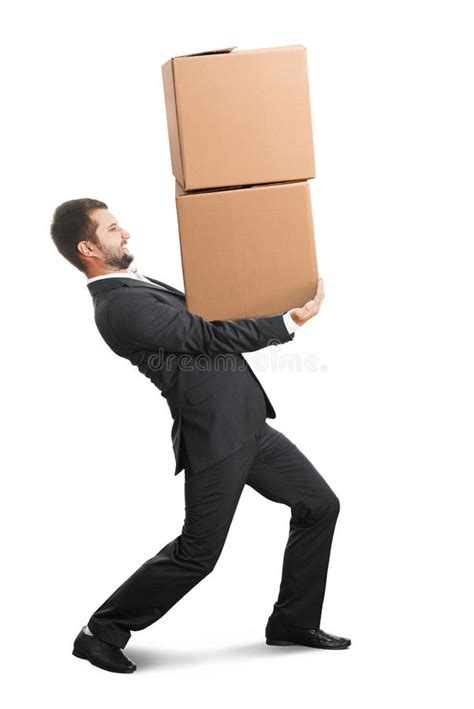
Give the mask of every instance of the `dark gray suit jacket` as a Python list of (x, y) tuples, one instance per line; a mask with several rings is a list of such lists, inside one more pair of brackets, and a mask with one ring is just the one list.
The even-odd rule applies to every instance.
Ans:
[(171, 435), (176, 464), (175, 475), (184, 469), (181, 442), (183, 436), (192, 470), (197, 471), (216, 463), (234, 452), (251, 439), (264, 425), (266, 417), (275, 418), (275, 411), (258, 379), (241, 353), (253, 351), (292, 340), (295, 334), (288, 334), (282, 314), (244, 319), (208, 321), (186, 310), (184, 293), (162, 282), (149, 278), (156, 286), (130, 277), (100, 279), (87, 284), (93, 299), (95, 322), (103, 339), (116, 354), (127, 359), (156, 385), (167, 402), (174, 420)]

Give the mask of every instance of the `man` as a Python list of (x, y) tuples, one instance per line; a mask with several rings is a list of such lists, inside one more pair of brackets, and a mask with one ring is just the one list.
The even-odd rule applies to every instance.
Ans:
[(76, 199), (64, 203), (55, 210), (50, 234), (60, 253), (85, 274), (93, 302), (96, 324), (103, 339), (117, 355), (128, 359), (159, 388), (170, 409), (173, 420), (171, 435), (176, 462), (175, 475), (185, 469), (185, 521), (181, 533), (141, 566), (91, 616), (74, 641), (73, 654), (112, 672), (132, 672), (137, 668), (123, 652), (132, 632), (148, 627), (162, 616), (214, 568), (221, 552), (244, 485), (248, 484), (264, 496), (291, 507), (290, 534), (284, 557), (280, 594), (266, 625), (266, 643), (273, 645), (299, 644), (317, 648), (342, 649), (352, 644), (349, 639), (331, 635), (319, 629), (332, 538), (339, 511), (339, 500), (309, 460), (284, 435), (267, 424), (265, 418), (276, 418), (271, 402), (242, 354), (294, 339), (294, 331), (317, 314), (325, 294), (321, 278), (314, 299), (285, 313), (262, 317), (208, 322), (186, 310), (184, 292), (131, 270), (134, 257), (127, 246), (130, 236), (103, 202), (90, 199)]

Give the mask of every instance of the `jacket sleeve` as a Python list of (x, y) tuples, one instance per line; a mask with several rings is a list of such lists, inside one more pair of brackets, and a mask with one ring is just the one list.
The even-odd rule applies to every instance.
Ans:
[(127, 349), (137, 350), (142, 349), (155, 350), (159, 348), (169, 352), (182, 353), (205, 353), (212, 356), (221, 353), (239, 353), (255, 351), (272, 344), (283, 343), (294, 339), (294, 333), (289, 333), (285, 326), (282, 313), (269, 316), (230, 320), (219, 320), (207, 321), (198, 315), (164, 304), (148, 291), (127, 289), (126, 297), (120, 297), (108, 305), (108, 321), (116, 339)]

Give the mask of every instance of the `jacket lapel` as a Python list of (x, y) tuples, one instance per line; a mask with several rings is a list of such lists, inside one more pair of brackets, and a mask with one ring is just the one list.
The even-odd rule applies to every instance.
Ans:
[(170, 291), (178, 294), (184, 296), (185, 294), (181, 291), (167, 284), (152, 278), (148, 276), (145, 276), (146, 278), (155, 283), (165, 288)]

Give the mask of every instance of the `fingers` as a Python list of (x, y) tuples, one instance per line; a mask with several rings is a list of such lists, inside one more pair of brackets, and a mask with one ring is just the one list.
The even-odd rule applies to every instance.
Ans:
[(325, 295), (324, 287), (324, 283), (322, 278), (321, 277), (318, 281), (318, 283), (317, 290), (313, 301), (310, 301), (310, 303), (315, 303), (318, 311)]
[(324, 283), (322, 278), (318, 278), (318, 284), (316, 293), (313, 299), (307, 302), (303, 307), (303, 312), (301, 316), (305, 321), (318, 313), (323, 299), (324, 299)]
[(319, 307), (316, 300), (310, 300), (302, 307), (297, 309), (297, 314), (300, 319), (304, 322), (312, 317), (316, 314)]
[(312, 306), (315, 304), (319, 304), (321, 303), (323, 299), (325, 294), (324, 291), (324, 283), (322, 278), (318, 279), (318, 284), (316, 292), (313, 299), (309, 301), (306, 305)]
[(290, 311), (293, 318), (300, 326), (313, 317), (318, 313), (325, 294), (324, 291), (324, 283), (322, 278), (319, 278), (318, 281), (316, 294), (313, 299), (309, 300), (303, 307), (295, 308)]
[(318, 298), (321, 300), (324, 298), (324, 282), (322, 278), (318, 278), (317, 290), (315, 295), (315, 299)]

